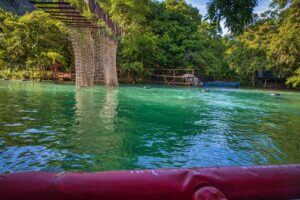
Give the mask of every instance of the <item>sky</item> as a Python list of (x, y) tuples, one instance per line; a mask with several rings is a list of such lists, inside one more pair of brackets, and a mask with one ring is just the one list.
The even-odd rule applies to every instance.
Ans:
[[(206, 16), (207, 12), (207, 8), (206, 7), (209, 0), (186, 0), (187, 3), (193, 5), (191, 6), (197, 7), (202, 15), (202, 16)], [(267, 10), (268, 10), (269, 6), (272, 1), (273, 0), (258, 0), (258, 5), (254, 10), (254, 12), (259, 14)], [(228, 31), (224, 26), (223, 22), (221, 25), (221, 26), (223, 30), (223, 34), (226, 34)]]

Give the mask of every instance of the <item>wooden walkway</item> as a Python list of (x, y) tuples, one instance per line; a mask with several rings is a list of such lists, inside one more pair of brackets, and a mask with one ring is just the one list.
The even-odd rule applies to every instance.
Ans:
[[(160, 70), (156, 70), (152, 76), (155, 80), (154, 81), (158, 83), (162, 83), (168, 85), (181, 85), (190, 86), (194, 85), (195, 77), (195, 70), (193, 69), (158, 69)], [(190, 75), (192, 76), (187, 76)]]
[(62, 1), (56, 2), (35, 1), (31, 0), (30, 2), (36, 6), (38, 8), (48, 13), (65, 24), (69, 27), (90, 28), (98, 28), (96, 24), (85, 17), (78, 11), (77, 11), (75, 7), (70, 4), (70, 3)]

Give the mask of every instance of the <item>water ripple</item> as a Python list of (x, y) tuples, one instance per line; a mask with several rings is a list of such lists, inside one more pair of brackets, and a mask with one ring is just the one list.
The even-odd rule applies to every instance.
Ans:
[(280, 98), (273, 97), (267, 91), (249, 90), (212, 89), (209, 93), (202, 93), (199, 88), (169, 88), (153, 86), (148, 91), (139, 86), (122, 86), (114, 90), (103, 87), (85, 88), (77, 91), (73, 85), (56, 85), (43, 83), (0, 82), (0, 138), (0, 172), (35, 171), (94, 171), (145, 168), (199, 167), (233, 165), (280, 164), (300, 163), (300, 93), (282, 92)]

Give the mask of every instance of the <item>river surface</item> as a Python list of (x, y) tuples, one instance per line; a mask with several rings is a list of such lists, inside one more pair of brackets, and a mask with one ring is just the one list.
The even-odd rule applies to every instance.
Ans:
[(141, 86), (122, 86), (117, 89), (108, 89), (101, 86), (93, 88), (83, 88), (76, 91), (75, 85), (61, 85), (50, 83), (42, 83), (10, 81), (0, 81), (0, 173), (26, 171), (84, 171), (88, 172), (97, 171), (155, 168), (172, 168), (245, 165), (281, 164), (300, 163), (300, 93), (292, 92), (280, 92), (282, 96), (271, 96), (269, 91), (237, 89), (213, 89), (209, 92), (204, 93), (198, 88), (172, 88), (153, 86), (149, 90)]

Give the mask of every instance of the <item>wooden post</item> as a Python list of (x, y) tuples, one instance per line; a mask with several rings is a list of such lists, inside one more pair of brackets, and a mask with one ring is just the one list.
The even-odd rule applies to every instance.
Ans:
[(194, 85), (195, 79), (195, 73), (193, 68), (192, 71), (192, 76), (193, 74), (192, 83), (192, 87)]
[(266, 88), (267, 83), (267, 79), (265, 79), (264, 88)]

